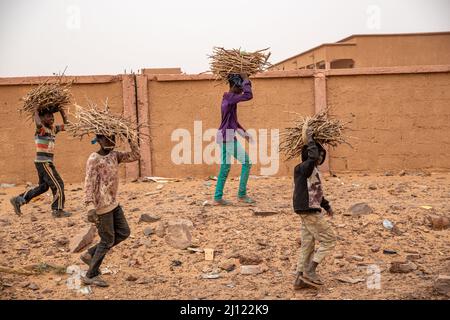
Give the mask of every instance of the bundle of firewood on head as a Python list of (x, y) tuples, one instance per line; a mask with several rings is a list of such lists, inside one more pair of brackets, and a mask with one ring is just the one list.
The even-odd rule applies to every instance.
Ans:
[(268, 62), (271, 52), (265, 52), (270, 49), (268, 48), (252, 52), (246, 52), (239, 49), (232, 49), (228, 50), (221, 47), (213, 47), (213, 53), (209, 55), (210, 63), (210, 70), (216, 77), (216, 79), (227, 81), (230, 74), (242, 74), (244, 73), (250, 76), (263, 71), (268, 70), (266, 69), (272, 65)]
[(63, 84), (61, 83), (62, 77), (56, 82), (50, 84), (48, 80), (29, 91), (26, 96), (22, 98), (23, 105), (20, 111), (28, 114), (28, 118), (34, 119), (36, 112), (41, 115), (46, 112), (56, 113), (55, 112), (64, 111), (66, 107), (71, 101), (71, 96), (70, 89), (71, 83)]
[(337, 119), (327, 117), (328, 108), (318, 113), (311, 117), (302, 117), (294, 123), (293, 127), (288, 127), (281, 135), (282, 140), (280, 144), (280, 151), (283, 152), (288, 160), (300, 157), (303, 146), (307, 144), (307, 129), (310, 128), (314, 141), (324, 146), (328, 145), (329, 146), (335, 147), (343, 143), (348, 144), (347, 139), (343, 132), (347, 128), (345, 123)]
[(135, 125), (129, 120), (121, 116), (110, 113), (107, 102), (105, 102), (104, 109), (100, 110), (95, 104), (89, 103), (88, 107), (85, 108), (75, 104), (75, 112), (73, 115), (77, 121), (73, 122), (71, 120), (65, 129), (74, 137), (82, 139), (84, 136), (95, 135), (102, 135), (109, 139), (113, 137), (122, 141), (137, 144), (139, 140), (139, 133), (138, 135), (139, 126)]

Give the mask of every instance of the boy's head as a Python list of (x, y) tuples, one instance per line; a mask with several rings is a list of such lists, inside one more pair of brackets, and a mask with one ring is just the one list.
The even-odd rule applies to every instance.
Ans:
[(100, 145), (102, 149), (111, 151), (112, 150), (114, 149), (116, 144), (114, 135), (110, 136), (100, 135), (96, 135), (96, 140)]
[(236, 93), (238, 94), (243, 92), (243, 90), (242, 85), (243, 81), (242, 77), (238, 74), (231, 74), (229, 75), (228, 76), (228, 81), (230, 88), (230, 92)]
[[(320, 144), (316, 142), (316, 146), (318, 147), (319, 153), (319, 157), (317, 161), (316, 160), (316, 165), (322, 165), (325, 160), (326, 155), (326, 151), (321, 144)], [(301, 154), (302, 161), (306, 161), (308, 158), (308, 148), (306, 144), (305, 146), (303, 146)]]
[(54, 121), (54, 117), (53, 112), (49, 111), (51, 110), (46, 109), (46, 110), (39, 112), (39, 116), (43, 125), (47, 127), (51, 127), (53, 125)]

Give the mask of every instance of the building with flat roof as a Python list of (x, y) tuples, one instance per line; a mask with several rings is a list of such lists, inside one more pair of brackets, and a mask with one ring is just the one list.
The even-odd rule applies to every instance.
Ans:
[(382, 34), (362, 34), (352, 35), (334, 43), (325, 43), (277, 63), (272, 66), (269, 70), (274, 71), (278, 70), (323, 69), (358, 68), (367, 67), (386, 67), (401, 66), (424, 65), (450, 65), (450, 32), (435, 32), (433, 33)]

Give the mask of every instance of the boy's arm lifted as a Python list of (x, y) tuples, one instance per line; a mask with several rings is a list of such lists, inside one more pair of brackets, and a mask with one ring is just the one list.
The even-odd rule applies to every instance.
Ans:
[(129, 152), (117, 152), (118, 160), (119, 163), (124, 163), (133, 162), (139, 160), (140, 156), (139, 145), (138, 147), (137, 141), (133, 141), (129, 139), (128, 141), (130, 145), (131, 151)]
[(248, 75), (243, 73), (244, 74), (240, 74), (240, 75), (243, 80), (242, 87), (242, 93), (235, 93), (229, 97), (229, 103), (232, 104), (237, 104), (235, 103), (251, 100), (253, 97), (252, 88), (251, 83), (248, 77)]
[(35, 125), (36, 123), (36, 128), (38, 129), (42, 128), (43, 125), (40, 117), (38, 111), (35, 111), (34, 117)]
[(298, 167), (298, 170), (303, 170), (303, 174), (307, 177), (309, 177), (312, 175), (315, 165), (316, 167), (316, 162), (319, 158), (319, 151), (317, 146), (312, 136), (313, 134), (312, 130), (308, 127), (306, 130), (307, 143), (307, 147), (308, 157), (306, 161), (302, 162), (301, 166)]
[(57, 125), (56, 127), (56, 131), (58, 131), (56, 132), (65, 131), (65, 125), (69, 123), (68, 122), (67, 117), (64, 110), (62, 109), (58, 112), (60, 112), (63, 122), (63, 124), (61, 125)]

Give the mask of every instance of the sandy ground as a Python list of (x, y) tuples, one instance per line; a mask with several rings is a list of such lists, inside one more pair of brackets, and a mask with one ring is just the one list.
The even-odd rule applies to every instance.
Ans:
[[(24, 207), (22, 217), (15, 216), (10, 206), (9, 198), (23, 190), (25, 186), (0, 189), (0, 266), (18, 268), (45, 263), (64, 267), (61, 272), (47, 269), (36, 275), (22, 275), (0, 272), (0, 299), (446, 299), (433, 292), (433, 282), (439, 274), (450, 274), (450, 229), (437, 231), (431, 229), (424, 218), (431, 213), (450, 216), (450, 173), (429, 175), (411, 174), (401, 175), (340, 175), (336, 177), (325, 177), (324, 185), (326, 194), (337, 214), (330, 220), (339, 238), (334, 252), (318, 269), (326, 285), (318, 290), (308, 289), (294, 292), (292, 285), (299, 250), (300, 218), (292, 212), (292, 179), (288, 177), (276, 178), (250, 178), (248, 193), (258, 201), (256, 208), (236, 204), (230, 207), (203, 206), (204, 201), (212, 198), (215, 182), (199, 179), (186, 179), (161, 186), (157, 183), (143, 182), (120, 184), (120, 200), (130, 224), (132, 236), (112, 250), (103, 263), (112, 273), (103, 275), (110, 284), (109, 288), (92, 287), (90, 293), (81, 293), (76, 286), (68, 286), (77, 276), (63, 272), (68, 267), (73, 270), (86, 268), (79, 260), (79, 253), (71, 254), (63, 237), (69, 239), (89, 224), (85, 219), (82, 203), (83, 193), (81, 184), (66, 185), (67, 209), (75, 213), (71, 218), (53, 219), (49, 210), (51, 195), (46, 194)], [(192, 232), (193, 244), (201, 248), (214, 248), (215, 254), (214, 261), (206, 261), (203, 253), (171, 248), (163, 239), (154, 234), (146, 236), (143, 231), (148, 225), (155, 228), (160, 223), (138, 223), (142, 213), (161, 215), (162, 221), (177, 218), (189, 219), (195, 224)], [(238, 254), (261, 257), (265, 273), (253, 275), (241, 275)], [(413, 257), (417, 270), (407, 273), (390, 273), (390, 262), (406, 260), (408, 255)], [(345, 215), (351, 205), (360, 202), (367, 202), (375, 212), (357, 217)], [(233, 179), (226, 184), (225, 194), (235, 202), (238, 180)], [(384, 229), (382, 222), (387, 218), (396, 225), (401, 234)], [(264, 217), (255, 215), (252, 209), (277, 211), (274, 215)], [(380, 285), (367, 285), (368, 277), (371, 284), (376, 277), (371, 272), (380, 269)], [(229, 272), (219, 268), (224, 262), (235, 263), (237, 268)], [(340, 276), (363, 280), (354, 284), (339, 281)], [(205, 279), (201, 276), (213, 272), (220, 274), (218, 279)], [(395, 250), (398, 254), (384, 254), (383, 249)]]

